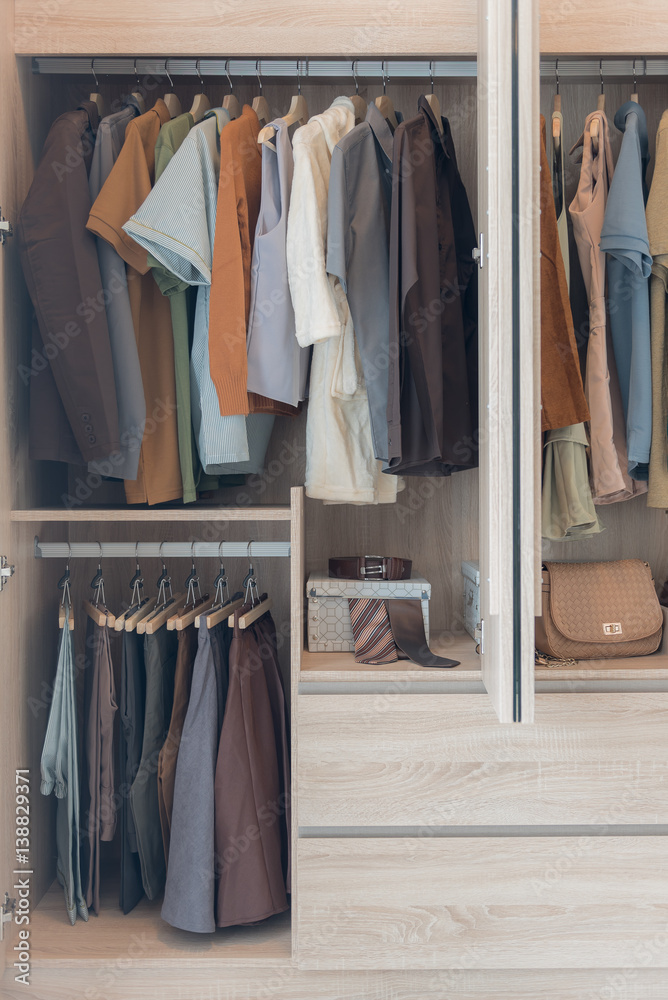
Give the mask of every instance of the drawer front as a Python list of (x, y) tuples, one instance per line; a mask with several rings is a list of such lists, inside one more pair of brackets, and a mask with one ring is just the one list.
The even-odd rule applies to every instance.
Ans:
[(667, 694), (537, 696), (538, 723), (531, 726), (502, 726), (496, 722), (486, 698), (473, 695), (399, 695), (306, 695), (299, 698), (298, 817), (300, 827), (341, 826), (438, 826), (668, 823), (668, 762), (665, 750), (668, 727)]
[(416, 969), (420, 968), (559, 969), (568, 955), (568, 968), (621, 968), (648, 964), (648, 948), (653, 967), (668, 968), (668, 851), (665, 837), (545, 837), (541, 838), (391, 839), (302, 839), (298, 841), (297, 948), (299, 967), (307, 969)]

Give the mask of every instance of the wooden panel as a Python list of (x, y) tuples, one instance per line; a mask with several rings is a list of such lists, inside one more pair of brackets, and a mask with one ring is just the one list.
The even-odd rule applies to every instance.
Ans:
[(512, 224), (510, 191), (512, 174), (511, 121), (511, 4), (506, 0), (484, 0), (480, 5), (478, 114), (479, 156), (478, 195), (484, 256), (480, 277), (480, 477), (479, 481), (480, 527), (481, 613), (485, 624), (481, 675), (501, 721), (513, 722), (512, 520), (512, 438), (508, 429), (512, 427), (512, 345), (509, 333), (512, 327), (512, 260), (510, 243)]
[(467, 947), (478, 949), (478, 965), (487, 968), (563, 968), (566, 955), (570, 967), (625, 966), (633, 964), (638, 949), (660, 932), (661, 944), (653, 965), (668, 967), (668, 936), (664, 932), (668, 918), (668, 864), (663, 837), (611, 838), (561, 838), (437, 839), (300, 840), (298, 860), (300, 899), (298, 914), (301, 968), (457, 968)]
[(404, 660), (386, 664), (361, 664), (356, 662), (352, 652), (310, 652), (306, 650), (302, 652), (300, 680), (314, 682), (366, 681), (400, 683), (416, 681), (481, 681), (480, 655), (475, 652), (476, 643), (467, 634), (465, 638), (454, 637), (449, 633), (430, 633), (430, 648), (434, 653), (461, 661), (456, 668), (423, 668)]
[[(296, 858), (298, 831), (298, 796), (299, 790), (296, 778), (299, 756), (298, 719), (297, 705), (301, 657), (304, 638), (305, 615), (304, 572), (305, 549), (304, 508), (304, 494), (302, 488), (293, 488), (291, 492), (292, 517), (291, 528), (290, 599), (290, 647), (291, 651), (290, 672), (291, 684), (290, 707), (291, 722), (290, 739), (290, 760), (291, 782), (290, 792), (291, 822), (290, 838), (291, 842), (291, 859)], [(293, 865), (291, 879), (291, 906), (296, 905), (297, 889)], [(296, 954), (298, 943), (293, 927), (292, 954)]]
[(445, 763), (496, 762), (586, 763), (624, 761), (665, 762), (668, 719), (668, 694), (539, 694), (536, 698), (536, 725), (509, 728), (499, 723), (486, 695), (461, 694), (428, 695), (391, 693), (374, 695), (303, 695), (299, 702), (299, 738), (306, 746), (318, 744), (318, 759), (322, 764), (364, 757), (371, 739), (376, 738), (387, 766), (414, 760)]
[(564, 56), (572, 54), (595, 55), (666, 56), (668, 31), (668, 8), (663, 0), (627, 0), (623, 3), (611, 3), (607, 0), (569, 0), (568, 4), (560, 0), (540, 0), (540, 51)]
[(668, 765), (664, 763), (612, 762), (563, 763), (531, 762), (446, 762), (413, 758), (387, 763), (381, 750), (367, 742), (357, 758), (332, 761), (328, 746), (324, 763), (313, 740), (301, 734), (299, 764), (299, 824), (303, 827), (345, 826), (505, 826), (668, 823)]
[(212, 4), (204, 0), (195, 0), (181, 9), (146, 1), (139, 7), (130, 0), (121, 0), (112, 7), (72, 0), (65, 4), (45, 4), (40, 0), (16, 0), (15, 51), (22, 54), (100, 54), (153, 55), (244, 56), (268, 56), (299, 52), (310, 55), (377, 55), (385, 57), (396, 53), (438, 55), (445, 50), (453, 54), (470, 54), (476, 51), (476, 6), (463, 0), (440, 0), (430, 3), (421, 1), (408, 5), (395, 2), (389, 5), (374, 0), (358, 3), (347, 0), (334, 6), (323, 0), (297, 0), (271, 7), (254, 0), (242, 3), (232, 0)]
[[(459, 968), (448, 970), (312, 972), (281, 967), (270, 969), (222, 967), (214, 972), (208, 967), (170, 966), (161, 970), (137, 968), (133, 959), (125, 959), (97, 971), (92, 981), (90, 969), (61, 971), (35, 969), (28, 989), (9, 981), (0, 983), (5, 1000), (71, 1000), (88, 996), (106, 1000), (160, 1000), (171, 995), (177, 980), (179, 1000), (201, 1000), (214, 996), (218, 1000), (386, 1000), (423, 1000), (512, 1000), (631, 1000), (665, 1000), (666, 970), (647, 967), (621, 969), (472, 970), (466, 952)], [(647, 947), (639, 949), (643, 962), (650, 963), (653, 956), (652, 938)]]

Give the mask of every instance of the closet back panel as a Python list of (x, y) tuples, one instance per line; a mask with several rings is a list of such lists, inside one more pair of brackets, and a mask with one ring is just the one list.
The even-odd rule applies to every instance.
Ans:
[[(478, 472), (468, 471), (443, 479), (406, 478), (406, 487), (394, 505), (370, 507), (324, 506), (320, 501), (306, 500), (306, 573), (326, 568), (329, 556), (363, 553), (411, 557), (416, 571), (432, 582), (431, 620), (433, 629), (463, 631), (463, 599), (462, 560), (478, 559)], [(249, 478), (247, 485), (216, 492), (215, 503), (249, 506), (290, 503), (289, 487), (304, 483), (306, 413), (297, 418), (276, 418), (264, 475)], [(477, 214), (476, 155), (476, 81), (435, 83), (443, 114), (450, 119), (460, 169), (475, 218)], [(37, 77), (37, 89), (51, 91), (53, 117), (87, 97), (93, 82), (85, 77)], [(122, 484), (108, 481), (91, 486), (86, 469), (70, 469), (69, 492), (73, 497), (83, 483), (84, 506), (125, 503)], [(261, 584), (274, 595), (277, 629), (289, 621), (289, 593), (285, 586), (287, 567), (279, 560), (263, 560), (260, 567)], [(354, 93), (352, 75), (349, 79), (302, 82), (302, 91), (312, 115), (325, 109), (337, 95)], [(430, 88), (429, 81), (391, 81), (387, 93), (406, 118), (414, 114), (419, 96)], [(273, 114), (284, 114), (296, 89), (296, 81), (265, 79), (263, 90)], [(109, 108), (136, 85), (131, 78), (99, 78), (99, 88)], [(185, 111), (201, 88), (199, 82), (176, 77), (173, 85)], [(258, 86), (251, 78), (233, 79), (234, 93), (243, 104), (257, 95)], [(229, 90), (225, 77), (205, 80), (205, 91), (212, 102), (220, 103)], [(381, 81), (359, 77), (359, 94), (368, 102), (383, 92)], [(168, 88), (166, 78), (144, 80), (147, 107)], [(241, 526), (242, 534), (226, 534), (226, 527), (206, 526), (212, 538), (243, 539), (251, 526)], [(130, 565), (105, 571), (117, 575), (122, 597), (134, 569)], [(144, 539), (161, 540), (164, 528), (149, 536), (149, 526), (132, 526)], [(204, 539), (202, 525), (194, 524), (179, 538)], [(42, 123), (39, 149), (51, 122)], [(282, 660), (287, 677), (287, 645)], [(285, 537), (257, 534), (257, 538)]]
[[(640, 558), (650, 563), (657, 584), (661, 585), (668, 576), (668, 521), (665, 511), (647, 507), (645, 495), (629, 501), (596, 507), (605, 531), (588, 539), (559, 542), (543, 541), (543, 559), (580, 561)], [(600, 89), (599, 81), (574, 82), (562, 76), (560, 82), (564, 133), (563, 138), (564, 148), (567, 152), (581, 135), (587, 115), (595, 109)], [(572, 229), (569, 224), (570, 278), (574, 325), (582, 363), (586, 355), (588, 328), (588, 314), (587, 299)], [(656, 131), (663, 111), (668, 107), (668, 82), (661, 80), (645, 82), (640, 79), (638, 83), (639, 102), (646, 114), (651, 158), (646, 179), (651, 184), (654, 161)], [(633, 86), (632, 79), (605, 83), (606, 111), (610, 124), (611, 141), (615, 163), (621, 146), (622, 134), (614, 126), (613, 119), (618, 108), (630, 98)], [(566, 156), (565, 171), (567, 205), (575, 195), (580, 173), (578, 153)], [(541, 86), (541, 110), (549, 123), (552, 111), (555, 82), (543, 79)]]

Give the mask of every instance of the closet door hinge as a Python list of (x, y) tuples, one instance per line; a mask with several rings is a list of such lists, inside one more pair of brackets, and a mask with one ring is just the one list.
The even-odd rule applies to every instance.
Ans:
[(13, 920), (16, 904), (16, 897), (10, 898), (8, 892), (5, 891), (5, 899), (1, 906), (0, 915), (0, 941), (2, 941), (4, 937), (4, 924)]
[(15, 569), (14, 565), (9, 565), (6, 556), (2, 555), (0, 558), (0, 593), (4, 589), (5, 583), (14, 573)]
[(479, 235), (479, 245), (472, 250), (472, 255), (473, 259), (477, 261), (480, 269), (484, 266), (484, 233), (481, 232)]
[(476, 652), (481, 655), (484, 653), (484, 620), (481, 620), (476, 626), (474, 632), (474, 638), (477, 644), (476, 648)]
[(4, 219), (2, 215), (2, 210), (0, 206), (0, 246), (4, 245), (7, 238), (13, 235), (13, 228), (10, 222)]

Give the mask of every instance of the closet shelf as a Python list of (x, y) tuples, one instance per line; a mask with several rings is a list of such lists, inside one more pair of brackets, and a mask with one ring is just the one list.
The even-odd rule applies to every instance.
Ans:
[(33, 968), (106, 968), (121, 957), (126, 963), (130, 955), (132, 968), (178, 968), (195, 963), (212, 967), (283, 967), (291, 965), (291, 924), (289, 911), (255, 926), (220, 929), (211, 935), (179, 931), (163, 921), (160, 915), (162, 899), (150, 901), (144, 897), (129, 914), (124, 915), (118, 905), (118, 884), (106, 875), (102, 879), (101, 910), (98, 916), (91, 914), (87, 923), (78, 919), (73, 928), (66, 917), (61, 886), (55, 881), (31, 914), (31, 947)]
[(64, 508), (41, 508), (11, 511), (11, 520), (18, 522), (159, 522), (237, 521), (242, 522), (265, 521), (291, 521), (291, 506), (228, 507), (212, 506), (198, 506), (193, 508), (157, 509), (138, 509), (125, 507), (107, 508), (68, 509)]
[(658, 652), (647, 656), (603, 660), (577, 661), (576, 666), (558, 667), (535, 667), (535, 679), (542, 681), (563, 681), (648, 680), (668, 680), (668, 652)]
[(475, 642), (467, 635), (452, 639), (447, 632), (436, 633), (431, 637), (430, 647), (434, 653), (461, 661), (459, 666), (452, 668), (429, 668), (421, 667), (406, 660), (400, 660), (393, 663), (375, 665), (355, 663), (353, 652), (302, 652), (300, 680), (311, 682), (354, 682), (453, 681), (482, 681), (480, 658), (475, 651)]

